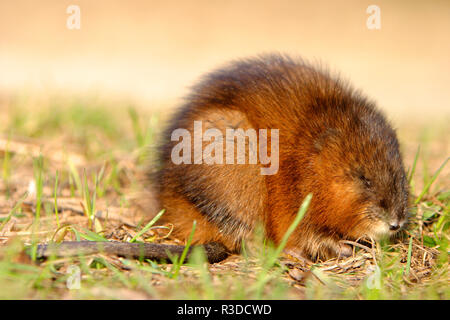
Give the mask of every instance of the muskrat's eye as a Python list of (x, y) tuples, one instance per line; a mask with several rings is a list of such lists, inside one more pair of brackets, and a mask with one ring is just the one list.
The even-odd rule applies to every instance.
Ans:
[(369, 188), (370, 186), (371, 188), (371, 181), (363, 175), (360, 175), (359, 178), (363, 183), (365, 187)]

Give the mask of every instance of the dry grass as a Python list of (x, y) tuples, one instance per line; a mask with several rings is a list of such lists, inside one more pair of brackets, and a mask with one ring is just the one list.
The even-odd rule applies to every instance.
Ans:
[[(176, 276), (172, 265), (143, 261), (134, 261), (100, 254), (83, 258), (58, 259), (42, 262), (34, 261), (21, 250), (26, 245), (46, 241), (76, 240), (77, 233), (89, 238), (100, 236), (110, 240), (129, 241), (143, 228), (144, 221), (139, 204), (148, 194), (142, 192), (146, 158), (143, 146), (152, 142), (160, 123), (144, 111), (137, 116), (117, 107), (115, 112), (105, 112), (104, 107), (95, 104), (78, 120), (80, 100), (63, 100), (63, 107), (26, 111), (26, 104), (12, 100), (3, 107), (3, 135), (0, 139), (0, 161), (2, 171), (0, 206), (0, 298), (85, 298), (116, 299), (177, 298), (186, 299), (209, 298), (238, 299), (242, 298), (291, 299), (449, 299), (448, 251), (450, 190), (448, 184), (448, 170), (445, 166), (430, 189), (417, 204), (413, 204), (425, 185), (432, 180), (431, 172), (435, 172), (446, 157), (445, 151), (436, 159), (424, 159), (420, 154), (413, 179), (412, 216), (409, 228), (396, 241), (379, 243), (361, 242), (355, 246), (354, 254), (351, 258), (322, 261), (312, 265), (283, 256), (276, 265), (267, 269), (263, 261), (267, 253), (261, 246), (242, 256), (234, 255), (222, 262), (207, 266), (200, 256), (181, 267)], [(166, 224), (165, 228), (152, 228), (141, 236), (137, 240), (164, 243), (180, 243), (170, 236), (171, 226)], [(65, 283), (70, 276), (69, 268), (74, 265), (81, 267), (81, 290), (68, 290)], [(445, 140), (445, 125), (443, 134), (437, 133), (425, 147), (431, 149)], [(408, 168), (413, 166), (416, 148), (406, 148), (405, 158)], [(420, 139), (410, 139), (407, 146), (420, 144)], [(90, 208), (88, 199), (95, 199), (95, 205)], [(89, 210), (94, 212), (95, 218), (89, 219)], [(55, 190), (56, 172), (58, 172), (58, 182)], [(39, 154), (43, 161), (40, 166)]]

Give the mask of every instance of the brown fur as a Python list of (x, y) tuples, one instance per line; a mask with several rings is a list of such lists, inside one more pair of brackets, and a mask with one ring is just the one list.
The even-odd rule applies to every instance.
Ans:
[[(194, 239), (196, 243), (220, 242), (232, 251), (239, 251), (241, 240), (249, 236), (258, 223), (262, 223), (268, 238), (278, 243), (293, 220), (305, 196), (312, 192), (313, 197), (309, 210), (288, 242), (287, 249), (312, 258), (326, 258), (334, 256), (342, 249), (338, 241), (342, 239), (355, 239), (365, 236), (378, 236), (385, 231), (387, 225), (397, 223), (401, 225), (405, 222), (408, 193), (404, 170), (395, 132), (372, 103), (341, 80), (300, 60), (278, 55), (268, 55), (262, 57), (234, 62), (223, 68), (209, 74), (194, 88), (179, 111), (172, 119), (163, 137), (160, 152), (160, 168), (157, 179), (160, 204), (165, 210), (164, 221), (173, 223), (175, 235), (183, 240), (189, 235), (194, 219), (198, 224)], [(217, 128), (225, 134), (225, 128), (279, 129), (279, 169), (276, 175), (260, 175), (261, 164), (174, 164), (171, 159), (171, 150), (179, 141), (171, 141), (171, 133), (178, 128), (185, 128), (193, 134), (193, 122), (202, 119), (204, 128)]]

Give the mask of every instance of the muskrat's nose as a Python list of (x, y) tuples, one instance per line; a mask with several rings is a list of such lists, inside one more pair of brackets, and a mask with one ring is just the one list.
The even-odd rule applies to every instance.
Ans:
[(389, 225), (389, 229), (392, 231), (396, 231), (400, 229), (400, 225), (397, 223), (393, 223)]

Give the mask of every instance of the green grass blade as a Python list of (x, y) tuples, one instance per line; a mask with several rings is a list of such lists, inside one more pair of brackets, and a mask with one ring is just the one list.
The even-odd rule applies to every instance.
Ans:
[(79, 195), (83, 195), (83, 191), (81, 179), (77, 169), (76, 168), (73, 162), (69, 160), (69, 167), (71, 175), (71, 179), (75, 182), (75, 185), (79, 193)]
[(411, 262), (412, 253), (412, 249), (413, 237), (410, 237), (409, 245), (408, 247), (407, 264), (405, 270), (405, 275), (408, 276), (410, 272)]
[(1, 231), (11, 218), (13, 214), (14, 214), (21, 205), (28, 195), (28, 192), (25, 192), (24, 194), (19, 200), (16, 204), (11, 210), (5, 218), (0, 226), (0, 231)]
[(438, 169), (433, 176), (428, 182), (421, 193), (417, 198), (414, 203), (416, 205), (421, 201), (423, 197), (429, 190), (434, 181), (436, 180), (440, 173), (448, 162), (449, 158), (447, 158)]
[(143, 228), (130, 240), (128, 241), (131, 243), (136, 242), (137, 239), (150, 229), (159, 218), (164, 214), (165, 210), (166, 209), (163, 209)]
[(312, 198), (312, 194), (308, 194), (305, 198), (294, 220), (284, 235), (282, 239), (273, 256), (269, 261), (269, 267), (273, 266), (276, 260), (279, 256), (283, 250), (286, 245), (288, 240), (291, 235), (295, 230), (303, 218), (310, 204)]
[(187, 240), (186, 246), (185, 247), (179, 259), (177, 259), (173, 262), (173, 266), (172, 270), (173, 270), (172, 274), (172, 278), (175, 279), (178, 277), (181, 266), (183, 264), (189, 250), (195, 231), (197, 222), (194, 220), (191, 232)]
[(6, 145), (6, 147), (4, 151), (4, 155), (2, 169), (2, 173), (3, 181), (4, 179), (6, 186), (8, 183), (11, 172), (10, 157), (9, 144), (10, 146), (10, 135), (12, 134), (9, 134), (8, 139)]
[(180, 258), (180, 265), (183, 264), (184, 261), (186, 257), (190, 246), (193, 238), (194, 232), (195, 234), (196, 224), (197, 222), (194, 220), (192, 229), (188, 239), (185, 247)]
[(139, 120), (139, 116), (135, 108), (131, 107), (128, 108), (128, 113), (132, 123), (132, 126), (136, 141), (138, 147), (142, 147), (143, 142), (144, 140), (142, 131)]
[(412, 179), (415, 172), (418, 159), (420, 151), (420, 145), (419, 145), (416, 152), (414, 160), (413, 165), (409, 174), (408, 179), (408, 184), (411, 184)]
[(58, 171), (56, 171), (55, 179), (54, 194), (54, 206), (56, 221), (58, 228), (60, 227), (59, 217), (58, 210), (57, 199), (58, 181)]
[(110, 241), (109, 240), (94, 232), (90, 230), (84, 228), (82, 229), (85, 233), (78, 232), (79, 236), (89, 241), (106, 242)]

